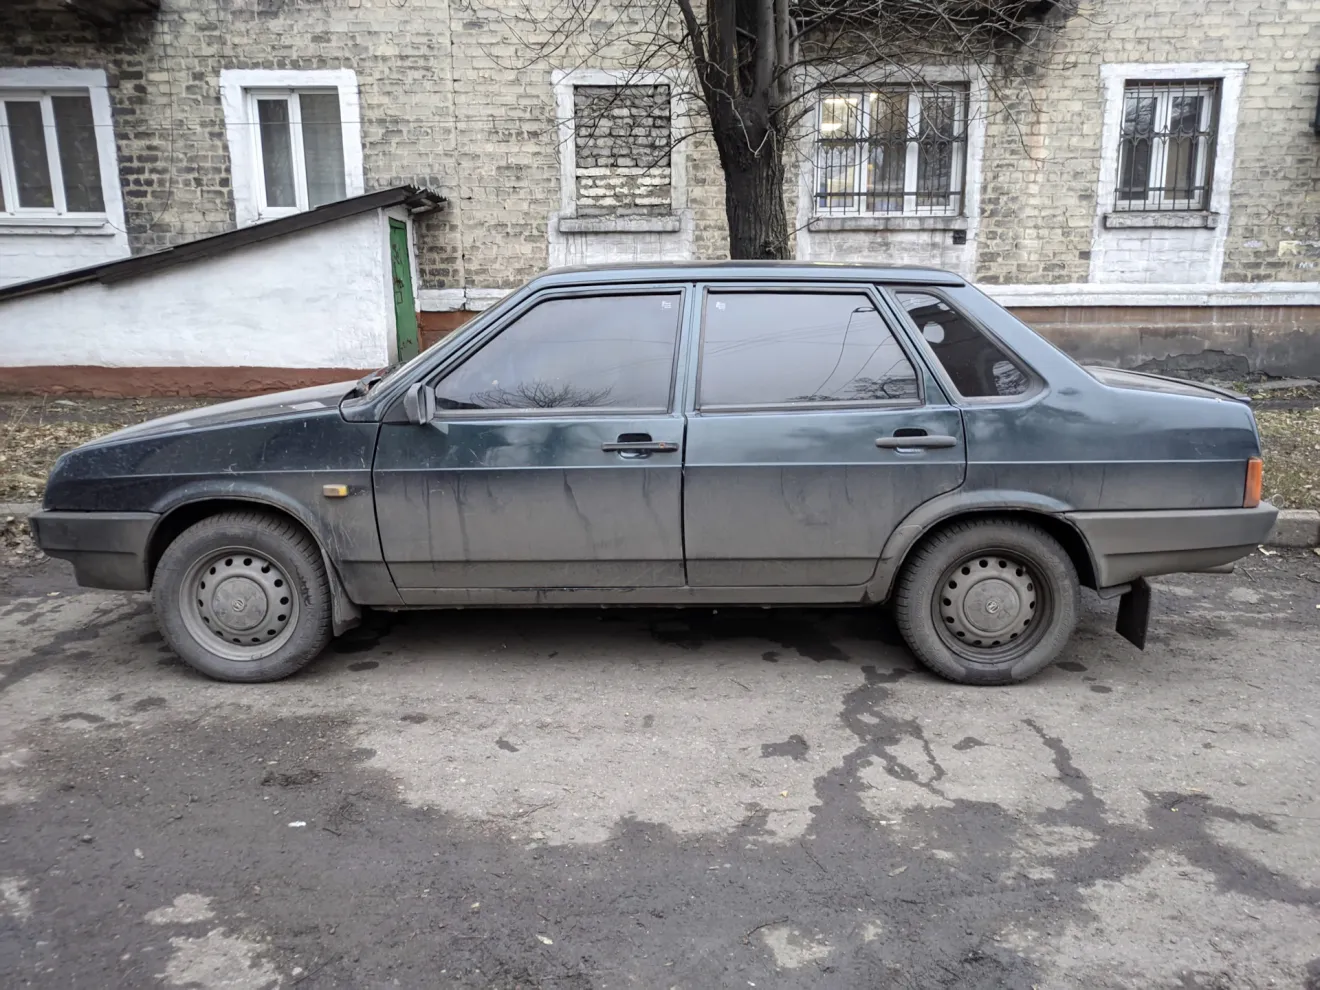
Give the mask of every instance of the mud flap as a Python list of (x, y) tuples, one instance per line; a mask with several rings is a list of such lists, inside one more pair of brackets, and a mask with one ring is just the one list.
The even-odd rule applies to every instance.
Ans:
[(1123, 637), (1139, 649), (1144, 650), (1150, 614), (1151, 594), (1151, 587), (1144, 578), (1139, 577), (1132, 582), (1130, 589), (1121, 596), (1115, 630)]

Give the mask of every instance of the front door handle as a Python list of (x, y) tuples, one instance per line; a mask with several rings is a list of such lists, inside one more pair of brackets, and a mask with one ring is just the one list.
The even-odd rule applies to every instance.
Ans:
[(643, 453), (665, 453), (676, 452), (680, 449), (677, 443), (661, 441), (616, 441), (602, 443), (601, 449), (606, 452), (628, 453), (632, 454)]
[(957, 437), (943, 435), (917, 435), (913, 436), (899, 436), (883, 437), (876, 439), (875, 446), (884, 449), (918, 449), (947, 448), (955, 447), (958, 443)]

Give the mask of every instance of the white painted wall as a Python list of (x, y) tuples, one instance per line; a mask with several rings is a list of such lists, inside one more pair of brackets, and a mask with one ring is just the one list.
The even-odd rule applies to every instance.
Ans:
[(960, 245), (953, 243), (953, 231), (949, 229), (911, 230), (818, 230), (808, 225), (797, 233), (797, 257), (804, 261), (926, 266), (953, 271), (970, 278), (973, 274), (975, 245), (969, 233), (967, 243)]
[(0, 287), (111, 261), (128, 256), (130, 251), (125, 230), (105, 224), (94, 227), (61, 227), (53, 225), (25, 228), (0, 224)]
[(387, 365), (392, 344), (393, 322), (387, 252), (382, 250), (382, 211), (375, 211), (112, 285), (89, 284), (0, 301), (0, 363), (8, 367), (62, 365), (125, 367), (245, 367), (365, 369)]

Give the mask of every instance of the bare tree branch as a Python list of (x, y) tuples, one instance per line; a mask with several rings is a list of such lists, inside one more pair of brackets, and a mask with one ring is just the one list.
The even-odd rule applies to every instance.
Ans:
[[(820, 135), (802, 135), (803, 123), (832, 91), (902, 85), (935, 91), (948, 84), (923, 78), (924, 66), (957, 66), (977, 81), (1028, 149), (1026, 121), (1039, 110), (1031, 80), (1060, 53), (1053, 50), (1059, 24), (1077, 13), (1077, 0), (703, 0), (554, 0), (549, 15), (528, 8), (508, 21), (528, 62), (547, 61), (559, 68), (603, 65), (632, 66), (638, 71), (675, 73), (693, 82), (692, 100), (703, 108), (706, 126), (685, 124), (670, 148), (697, 135), (709, 136), (716, 148), (725, 182), (725, 201), (732, 257), (787, 257), (791, 232), (785, 214), (786, 155), (814, 156)], [(951, 144), (963, 139), (952, 129), (965, 126), (974, 108), (964, 102), (960, 126), (937, 110), (929, 121), (922, 110), (922, 140)], [(609, 100), (595, 99), (573, 113), (624, 119)], [(634, 156), (640, 161), (668, 162), (667, 153)], [(863, 139), (856, 154), (870, 156), (876, 146)], [(872, 158), (858, 158), (850, 168), (873, 169)], [(591, 122), (578, 119), (576, 133), (591, 134)]]

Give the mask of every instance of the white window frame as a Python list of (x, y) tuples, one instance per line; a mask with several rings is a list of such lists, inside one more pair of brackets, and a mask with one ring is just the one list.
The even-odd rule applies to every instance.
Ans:
[(263, 218), (272, 218), (306, 211), (310, 206), (301, 118), (301, 96), (309, 94), (330, 94), (338, 91), (331, 89), (316, 89), (304, 87), (292, 90), (286, 89), (267, 90), (253, 89), (245, 91), (248, 102), (248, 120), (259, 121), (258, 101), (283, 101), (288, 106), (291, 158), (296, 205), (291, 207), (272, 206), (267, 201), (261, 143), (259, 130), (252, 143), (254, 158), (251, 164), (256, 192), (259, 215)]
[[(821, 217), (842, 216), (881, 217), (914, 216), (965, 216), (967, 193), (966, 185), (967, 161), (970, 150), (969, 110), (971, 103), (970, 87), (958, 80), (944, 86), (903, 82), (869, 86), (849, 84), (822, 92), (817, 102), (813, 130), (815, 144), (813, 180), (812, 215)], [(868, 211), (860, 208), (868, 195), (866, 184), (871, 162), (859, 159), (854, 169), (853, 191), (850, 200), (844, 200), (841, 206), (836, 198), (832, 204), (821, 206), (819, 200), (824, 167), (821, 144), (826, 100), (849, 94), (864, 95), (886, 89), (891, 90), (907, 90), (907, 139), (904, 168), (903, 207), (902, 211)], [(962, 154), (953, 157), (948, 195), (958, 194), (958, 208), (919, 209), (917, 205), (922, 97), (948, 92), (956, 86), (960, 98), (957, 103), (955, 117), (957, 125), (963, 135)], [(854, 141), (859, 146), (869, 140), (870, 115), (864, 98), (859, 109), (859, 135)]]
[[(1167, 198), (1162, 190), (1152, 192), (1150, 181), (1154, 177), (1162, 188), (1166, 180), (1168, 137), (1152, 137), (1146, 192), (1137, 200), (1119, 200), (1116, 194), (1111, 208), (1117, 211), (1165, 210), (1170, 212), (1204, 210), (1208, 199), (1207, 193), (1214, 195), (1213, 182), (1207, 190), (1209, 162), (1216, 158), (1218, 134), (1216, 129), (1199, 149), (1194, 185), (1202, 190), (1199, 200)], [(1205, 131), (1216, 117), (1221, 93), (1218, 79), (1207, 79), (1200, 85), (1188, 85), (1182, 82), (1133, 78), (1124, 81), (1123, 107), (1122, 112), (1125, 118), (1129, 83), (1149, 87), (1156, 99), (1154, 127), (1156, 131), (1168, 132), (1172, 105), (1172, 92), (1175, 87), (1185, 94), (1200, 95), (1203, 99), (1198, 129)], [(1121, 166), (1122, 119), (1120, 122), (1120, 142), (1119, 155), (1115, 165), (1115, 194), (1118, 189), (1118, 170)]]
[[(0, 211), (0, 230), (26, 228), (35, 233), (47, 228), (76, 228), (88, 233), (123, 234), (123, 202), (120, 184), (112, 114), (105, 71), (44, 67), (27, 69), (0, 68), (0, 101), (7, 99), (30, 100), (41, 104), (54, 207), (19, 207), (16, 179), (4, 108), (0, 104), (0, 180), (4, 185), (4, 209)], [(66, 208), (66, 198), (51, 99), (55, 96), (85, 96), (89, 99), (96, 136), (98, 167), (104, 210), (92, 212), (69, 212)]]
[[(337, 92), (339, 98), (346, 198), (365, 193), (358, 82), (354, 70), (226, 70), (221, 71), (220, 85), (231, 164), (231, 177), (237, 223), (239, 227), (307, 210), (308, 203), (298, 100), (292, 97), (303, 92)], [(290, 121), (297, 207), (267, 207), (257, 111), (257, 99), (283, 99), (290, 101)]]

